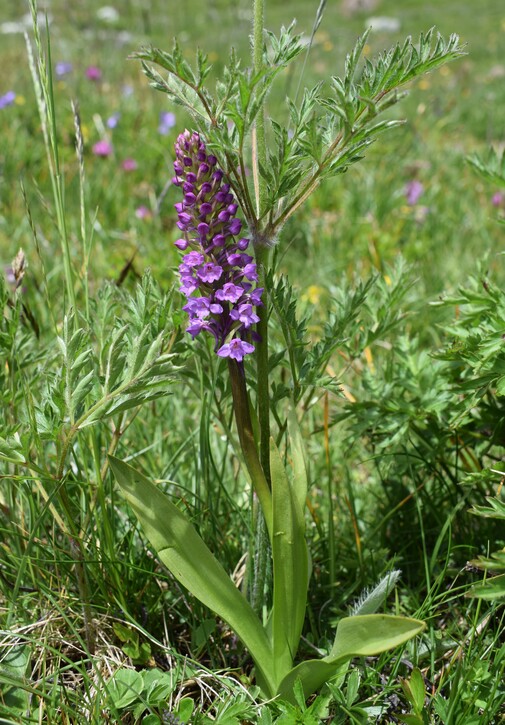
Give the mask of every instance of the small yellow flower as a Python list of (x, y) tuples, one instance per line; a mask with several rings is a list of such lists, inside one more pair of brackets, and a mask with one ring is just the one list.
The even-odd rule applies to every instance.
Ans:
[(17, 95), (15, 99), (15, 104), (21, 106), (25, 104), (26, 102), (26, 101), (25, 97), (21, 95)]
[(430, 88), (431, 87), (431, 83), (430, 82), (428, 79), (421, 79), (419, 82), (418, 86), (420, 90), (426, 90)]
[(308, 301), (312, 304), (318, 304), (320, 300), (322, 293), (325, 292), (323, 288), (317, 285), (310, 285), (302, 296), (302, 301)]

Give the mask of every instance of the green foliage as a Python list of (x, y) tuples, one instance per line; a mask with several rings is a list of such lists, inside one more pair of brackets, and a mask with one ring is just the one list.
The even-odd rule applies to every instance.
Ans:
[(147, 642), (141, 642), (138, 631), (126, 626), (120, 622), (114, 622), (113, 627), (114, 632), (118, 638), (122, 643), (122, 650), (131, 660), (134, 665), (146, 665), (151, 656), (151, 645)]
[(288, 478), (278, 450), (272, 439), (270, 450), (270, 467), (272, 487), (273, 535), (271, 542), (272, 552), (274, 588), (271, 617), (272, 637), (272, 651), (275, 670), (276, 683), (281, 682), (285, 675), (292, 667), (294, 656), (298, 648), (305, 617), (307, 588), (310, 574), (309, 569), (309, 559), (305, 533), (304, 506), (308, 488), (307, 479), (303, 475), (303, 469), (298, 469), (300, 484), (297, 491)]
[(310, 339), (307, 333), (308, 314), (299, 318), (296, 299), (293, 289), (285, 278), (269, 276), (268, 283), (275, 321), (280, 326), (284, 345), (276, 354), (275, 360), (289, 365), (292, 381), (291, 389), (276, 387), (276, 397), (281, 398), (291, 393), (296, 403), (314, 388), (321, 388), (339, 394), (341, 380), (329, 376), (327, 370), (338, 349), (350, 364), (361, 357), (366, 349), (392, 332), (406, 321), (407, 312), (402, 306), (405, 302), (413, 283), (404, 261), (400, 258), (387, 280), (376, 273), (365, 280), (342, 277), (339, 284), (335, 286), (328, 304), (328, 314), (316, 339)]
[[(331, 77), (332, 96), (325, 96), (322, 83), (304, 91), (300, 104), (288, 99), (291, 131), (272, 119), (273, 145), (266, 151), (266, 162), (259, 164), (259, 171), (265, 182), (265, 208), (261, 217), (268, 222), (261, 229), (252, 207), (249, 191), (243, 173), (245, 166), (243, 154), (246, 135), (250, 130), (278, 73), (298, 56), (303, 48), (300, 37), (293, 35), (293, 26), (282, 29), (278, 37), (269, 31), (263, 55), (263, 68), (255, 74), (249, 68), (241, 69), (234, 52), (223, 72), (224, 81), (216, 84), (216, 96), (212, 95), (204, 83), (210, 70), (207, 58), (199, 52), (195, 68), (185, 60), (176, 42), (172, 54), (155, 48), (146, 48), (132, 56), (142, 60), (142, 66), (152, 86), (186, 109), (216, 155), (227, 174), (241, 204), (254, 237), (270, 240), (299, 206), (323, 180), (344, 172), (362, 157), (364, 151), (380, 133), (402, 123), (396, 120), (375, 121), (376, 117), (402, 98), (397, 90), (411, 80), (460, 56), (463, 52), (456, 34), (445, 41), (432, 30), (420, 37), (418, 47), (409, 39), (377, 57), (374, 63), (367, 59), (360, 77), (356, 80), (358, 66), (368, 36), (364, 33), (346, 59), (344, 78)], [(169, 72), (166, 80), (151, 64)], [(227, 127), (226, 120), (234, 122), (231, 130)]]
[(113, 472), (127, 499), (142, 524), (146, 534), (162, 560), (177, 579), (201, 601), (229, 623), (250, 651), (261, 671), (261, 676), (270, 687), (274, 679), (272, 672), (273, 661), (271, 647), (258, 619), (248, 603), (229, 578), (225, 571), (215, 558), (181, 511), (158, 489), (144, 476), (122, 462), (111, 457), (110, 461)]
[(472, 156), (467, 159), (470, 164), (479, 174), (483, 178), (498, 186), (505, 186), (505, 153), (503, 150), (500, 154), (496, 149), (490, 148), (486, 157), (481, 157), (477, 155)]
[[(402, 88), (374, 96), (460, 51), (429, 33), (419, 48), (375, 30), (350, 55), (341, 78), (322, 85), (321, 73), (334, 71), (343, 51), (363, 29), (363, 15), (342, 21), (339, 3), (318, 5), (327, 20), (312, 39), (305, 91), (292, 93), (305, 47), (290, 28), (265, 37), (264, 70), (253, 75), (243, 60), (249, 41), (240, 2), (220, 14), (220, 2), (204, 8), (191, 0), (171, 11), (169, 33), (183, 27), (187, 38), (171, 56), (196, 90), (163, 68), (159, 79), (173, 89), (179, 127), (188, 106), (228, 172), (251, 221), (257, 217), (247, 168), (236, 170), (240, 146), (247, 166), (253, 153), (248, 137), (266, 98), (273, 118), (267, 120), (268, 160), (258, 171), (269, 183), (269, 211), (259, 226), (288, 223), (279, 239), (279, 274), (269, 276), (273, 328), (270, 361), (274, 436), (288, 477), (299, 495), (308, 476), (310, 485), (306, 529), (312, 556), (308, 617), (304, 623), (300, 660), (329, 653), (330, 625), (345, 616), (345, 602), (363, 587), (379, 611), (388, 588), (389, 557), (404, 571), (395, 606), (427, 620), (429, 626), (407, 658), (424, 673), (429, 694), (422, 717), (446, 723), (496, 723), (505, 699), (499, 601), (503, 591), (501, 551), (489, 554), (503, 544), (501, 498), (495, 495), (503, 437), (500, 355), (502, 264), (490, 256), (490, 274), (464, 281), (484, 248), (502, 248), (487, 194), (461, 164), (461, 151), (491, 142), (503, 116), (503, 82), (490, 71), (492, 54), (501, 62), (502, 40), (495, 29), (496, 12), (479, 16), (454, 0), (441, 7), (436, 21), (447, 32), (455, 21), (473, 50), (468, 60), (403, 101), (410, 126), (396, 131), (394, 145), (382, 134), (379, 160), (370, 143), (395, 123), (387, 105), (403, 98)], [(0, 622), (0, 719), (15, 722), (100, 722), (105, 718), (151, 724), (177, 718), (183, 722), (357, 722), (403, 717), (400, 683), (416, 676), (397, 656), (369, 659), (337, 677), (308, 705), (298, 681), (289, 700), (258, 705), (247, 659), (227, 628), (159, 567), (112, 482), (105, 452), (135, 463), (182, 508), (230, 573), (249, 546), (248, 492), (239, 470), (240, 450), (233, 433), (227, 377), (204, 344), (181, 345), (179, 300), (159, 291), (173, 284), (171, 189), (166, 194), (166, 156), (174, 137), (156, 138), (157, 113), (168, 110), (160, 94), (146, 94), (130, 65), (124, 65), (123, 30), (133, 34), (131, 48), (152, 37), (154, 45), (164, 42), (168, 27), (161, 6), (128, 3), (112, 25), (98, 19), (96, 0), (71, 8), (56, 0), (51, 4), (52, 48), (41, 23), (32, 64), (37, 100), (28, 89), (22, 34), (3, 35), (2, 58), (17, 103), (1, 109), (6, 153), (0, 152), (0, 252), (5, 265), (24, 241), (27, 268), (22, 284), (0, 281)], [(340, 133), (342, 137), (319, 180), (337, 174), (302, 208), (300, 191)], [(425, 22), (416, 3), (385, 0), (384, 9), (415, 33)], [(503, 187), (503, 156), (473, 157), (484, 179)], [(68, 96), (80, 99), (84, 144), (76, 160)], [(424, 183), (422, 206), (406, 207), (402, 186), (414, 177)], [(389, 285), (387, 264), (401, 253), (415, 266), (416, 285), (404, 268)], [(73, 75), (52, 79), (52, 61), (68, 58), (74, 63)], [(111, 158), (93, 158), (92, 145), (104, 136), (114, 144)], [(214, 69), (202, 51), (190, 67), (186, 48), (193, 40), (212, 53)], [(337, 581), (328, 579), (332, 520), (334, 524)], [(145, 666), (150, 652), (159, 668), (126, 675), (132, 658)], [(87, 62), (102, 66), (103, 82), (89, 83), (83, 73)], [(300, 33), (310, 28), (309, 5), (295, 7)], [(132, 290), (131, 280), (152, 264), (155, 279)], [(464, 282), (440, 307), (428, 308), (426, 301)], [(268, 21), (279, 28), (286, 6), (272, 2)], [(488, 573), (485, 584), (467, 585), (482, 577), (463, 567), (468, 560)], [(139, 165), (135, 173), (123, 173), (120, 162), (131, 155)], [(109, 129), (106, 119), (116, 109), (122, 115), (117, 129)], [(134, 213), (139, 204), (147, 205), (153, 216), (141, 221)], [(369, 164), (342, 176), (366, 151)], [(325, 428), (320, 396), (324, 396), (332, 422)], [(226, 59), (220, 50), (232, 37), (236, 50)], [(86, 164), (82, 201), (75, 181)], [(211, 130), (203, 97), (219, 123)], [(321, 296), (315, 304), (305, 301), (316, 284)], [(257, 382), (251, 365), (248, 372), (253, 400)], [(189, 670), (178, 653), (199, 661)], [(25, 200), (16, 181), (25, 174)], [(133, 88), (133, 96), (121, 95), (124, 83)], [(465, 599), (468, 590), (486, 596)]]
[(301, 681), (297, 680), (294, 686), (293, 691), (295, 700), (293, 704), (281, 700), (278, 706), (281, 713), (274, 721), (276, 725), (295, 725), (299, 723), (306, 725), (316, 725), (328, 716), (328, 697), (317, 696), (310, 705), (307, 705)]
[(414, 668), (410, 677), (402, 682), (402, 689), (405, 696), (412, 708), (412, 713), (400, 716), (398, 719), (407, 725), (425, 725), (429, 722), (425, 706), (426, 691), (422, 673), (418, 668)]
[(462, 388), (466, 394), (466, 411), (489, 392), (495, 392), (500, 397), (505, 390), (505, 370), (503, 352), (503, 315), (505, 311), (505, 296), (499, 286), (486, 278), (486, 274), (482, 271), (472, 278), (468, 284), (459, 288), (457, 294), (445, 296), (439, 304), (449, 307), (458, 306), (462, 314), (449, 325), (447, 330), (453, 341), (440, 357), (453, 363), (461, 370), (465, 366), (460, 378)]
[(272, 457), (273, 509), (274, 514), (272, 548), (274, 575), (274, 598), (270, 623), (264, 630), (256, 615), (186, 518), (175, 505), (144, 476), (117, 459), (110, 458), (111, 467), (129, 503), (138, 517), (149, 540), (174, 576), (201, 601), (214, 611), (230, 625), (247, 647), (256, 664), (258, 681), (266, 696), (281, 694), (288, 702), (292, 697), (293, 688), (299, 678), (306, 698), (333, 676), (338, 668), (355, 656), (368, 656), (400, 645), (423, 630), (425, 624), (413, 619), (373, 614), (344, 618), (339, 622), (333, 646), (328, 656), (320, 660), (308, 660), (292, 668), (294, 655), (298, 647), (305, 610), (308, 565), (301, 510), (274, 450)]
[[(475, 560), (471, 561), (470, 564), (486, 572), (490, 573), (491, 576), (481, 583), (476, 585), (470, 590), (469, 594), (480, 598), (492, 600), (505, 597), (505, 548), (493, 553), (490, 557), (480, 556)], [(505, 519), (505, 501), (497, 496), (496, 498), (487, 497), (488, 506), (479, 506), (475, 505), (470, 512), (478, 516), (495, 519)]]
[[(169, 394), (177, 371), (176, 356), (171, 350), (175, 341), (171, 314), (172, 302), (171, 295), (161, 297), (154, 286), (150, 275), (146, 275), (135, 296), (122, 295), (109, 284), (100, 292), (88, 326), (79, 327), (76, 315), (72, 313), (63, 319), (61, 333), (56, 338), (57, 344), (29, 359), (19, 351), (19, 341), (15, 349), (4, 347), (4, 360), (22, 369), (21, 382), (26, 395), (18, 414), (25, 422), (34, 421), (36, 437), (61, 445), (60, 466), (64, 465), (69, 446), (78, 432), (118, 414)], [(24, 456), (20, 453), (20, 445), (14, 438), (4, 442), (1, 449), (3, 457), (15, 462), (32, 461), (30, 447), (35, 440), (28, 436), (27, 426), (23, 440)], [(31, 370), (37, 378), (43, 375), (42, 394), (29, 391), (28, 374)], [(14, 323), (15, 315), (8, 313), (7, 319)], [(16, 327), (16, 334), (24, 335), (22, 328)], [(32, 349), (35, 343), (33, 336), (29, 342)], [(39, 360), (45, 357), (43, 368)], [(28, 345), (24, 342), (21, 351)]]
[[(158, 724), (167, 712), (167, 705), (177, 684), (177, 680), (180, 675), (179, 671), (164, 672), (156, 668), (141, 670), (123, 668), (115, 671), (113, 676), (105, 684), (108, 707), (114, 713), (131, 713), (137, 722)], [(175, 722), (185, 723), (189, 722), (194, 708), (194, 701), (190, 698), (182, 698), (179, 702), (177, 708), (169, 714), (176, 718)]]
[(424, 622), (403, 617), (372, 614), (343, 618), (338, 624), (333, 645), (329, 654), (319, 660), (305, 660), (290, 671), (279, 685), (279, 693), (287, 699), (298, 679), (300, 680), (306, 697), (319, 688), (337, 672), (339, 668), (353, 657), (376, 654), (401, 645), (424, 630)]
[(29, 689), (27, 686), (26, 677), (28, 670), (30, 656), (28, 647), (19, 646), (11, 649), (3, 654), (0, 663), (0, 676), (3, 683), (2, 693), (0, 697), (0, 702), (7, 712), (13, 717), (19, 716), (27, 711), (29, 705), (30, 695)]

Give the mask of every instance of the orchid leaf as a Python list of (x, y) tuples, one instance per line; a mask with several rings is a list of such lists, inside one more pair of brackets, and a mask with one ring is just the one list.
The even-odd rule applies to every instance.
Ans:
[(135, 469), (116, 458), (109, 456), (110, 465), (125, 497), (141, 524), (145, 534), (163, 562), (179, 582), (197, 597), (200, 601), (228, 623), (249, 650), (262, 676), (262, 682), (272, 683), (273, 655), (268, 639), (258, 618), (247, 601), (235, 586), (222, 566), (216, 559), (186, 517), (155, 484)]
[(295, 409), (290, 406), (288, 413), (288, 421), (290, 448), (292, 463), (292, 468), (293, 492), (300, 510), (304, 510), (308, 489), (308, 467), (305, 454), (304, 444)]
[(271, 438), (270, 453), (270, 462), (272, 486), (273, 522), (272, 548), (274, 585), (272, 625), (273, 656), (276, 675), (279, 681), (291, 667), (297, 651), (305, 616), (308, 581), (308, 557), (303, 510), (288, 478), (277, 447)]
[(278, 686), (277, 693), (282, 699), (293, 704), (295, 703), (294, 694), (294, 688), (297, 681), (301, 682), (305, 698), (308, 698), (311, 694), (315, 692), (326, 682), (338, 674), (339, 668), (351, 658), (347, 658), (335, 662), (331, 664), (322, 659), (304, 661), (292, 669), (283, 679)]
[(378, 614), (365, 615), (343, 618), (338, 624), (332, 649), (324, 661), (330, 662), (343, 656), (368, 656), (375, 655), (403, 644), (411, 638), (424, 630), (425, 626), (424, 622), (415, 619), (392, 615)]
[(296, 680), (300, 678), (306, 698), (336, 674), (339, 668), (354, 657), (375, 655), (401, 645), (424, 630), (425, 624), (419, 620), (389, 615), (373, 614), (343, 618), (338, 624), (334, 644), (329, 655), (321, 660), (308, 660), (294, 667), (284, 678), (278, 687), (277, 694), (291, 702), (293, 697), (293, 688)]

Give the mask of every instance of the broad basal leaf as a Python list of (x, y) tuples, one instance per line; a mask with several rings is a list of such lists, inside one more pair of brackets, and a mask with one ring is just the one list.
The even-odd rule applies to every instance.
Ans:
[(279, 685), (278, 692), (284, 699), (290, 700), (293, 696), (293, 686), (297, 679), (301, 680), (306, 698), (322, 686), (324, 682), (336, 674), (340, 666), (357, 656), (371, 656), (399, 646), (423, 631), (425, 624), (418, 620), (396, 616), (374, 614), (344, 618), (338, 623), (334, 644), (329, 655), (321, 660), (310, 660), (302, 663), (292, 669)]
[(261, 623), (247, 601), (235, 586), (228, 575), (185, 516), (156, 485), (132, 467), (109, 455), (110, 465), (123, 493), (139, 520), (148, 539), (174, 577), (203, 603), (226, 621), (248, 648), (265, 682), (272, 683), (273, 658), (270, 645)]

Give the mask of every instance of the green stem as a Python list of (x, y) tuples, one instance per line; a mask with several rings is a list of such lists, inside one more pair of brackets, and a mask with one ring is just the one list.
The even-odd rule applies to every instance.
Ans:
[[(265, 289), (264, 295), (265, 305), (258, 310), (259, 320), (257, 329), (260, 339), (257, 345), (256, 357), (257, 367), (257, 385), (258, 417), (260, 429), (260, 461), (267, 481), (270, 486), (270, 456), (269, 452), (270, 440), (268, 361), (268, 308), (266, 282), (269, 260), (269, 254), (268, 239), (262, 234), (262, 230), (258, 228), (254, 232), (253, 240), (258, 271), (259, 285)], [(263, 104), (256, 117), (255, 133), (253, 145), (255, 151), (254, 158), (257, 213), (259, 218), (265, 213), (267, 189), (266, 183), (260, 172), (260, 166), (267, 168), (267, 151), (265, 133), (265, 112)], [(263, 66), (264, 0), (254, 0), (252, 59), (255, 73), (259, 73)]]
[[(259, 218), (264, 211), (267, 189), (265, 181), (259, 172), (259, 166), (267, 168), (267, 158), (265, 134), (265, 118), (264, 105), (263, 102), (257, 114), (255, 126), (255, 134), (253, 145), (255, 148), (254, 160), (256, 187), (256, 196), (257, 214)], [(253, 24), (252, 57), (254, 73), (257, 74), (262, 70), (263, 64), (263, 41), (264, 19), (264, 0), (254, 0), (253, 9)]]
[(272, 498), (269, 486), (259, 459), (250, 415), (243, 364), (229, 358), (229, 370), (235, 416), (240, 443), (245, 462), (251, 479), (254, 490), (258, 497), (262, 509), (270, 539), (272, 538), (273, 530)]
[(257, 331), (260, 337), (256, 347), (257, 381), (257, 394), (258, 416), (260, 435), (260, 460), (266, 478), (270, 486), (270, 430), (269, 377), (268, 332), (268, 296), (266, 286), (266, 281), (268, 266), (269, 248), (264, 246), (256, 246), (256, 256), (259, 284), (263, 289), (264, 305), (257, 310), (259, 321), (257, 325)]
[(333, 480), (332, 475), (331, 452), (329, 441), (329, 397), (327, 391), (324, 397), (324, 443), (326, 464), (327, 482), (327, 488), (329, 505), (328, 520), (328, 530), (329, 590), (331, 592), (336, 583), (336, 577), (335, 562), (336, 558), (335, 539), (335, 531), (333, 505)]
[[(65, 189), (64, 178), (61, 172), (60, 168), (56, 121), (56, 115), (53, 86), (51, 49), (49, 30), (46, 17), (47, 49), (47, 75), (45, 89), (44, 87), (47, 105), (47, 113), (49, 124), (49, 136), (51, 140), (52, 155), (54, 162), (54, 166), (49, 166), (52, 171), (51, 178), (55, 203), (57, 225), (61, 242), (67, 292), (71, 306), (76, 312), (77, 306), (69, 240), (67, 228), (65, 208)], [(47, 149), (48, 155), (51, 150)], [(77, 315), (75, 319), (77, 325)]]

